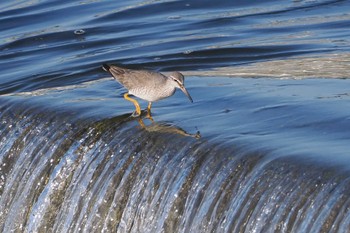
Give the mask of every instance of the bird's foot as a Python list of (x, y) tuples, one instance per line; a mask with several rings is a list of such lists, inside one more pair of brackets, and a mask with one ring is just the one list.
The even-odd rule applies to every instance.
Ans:
[(142, 114), (137, 111), (134, 111), (131, 115), (131, 117), (140, 117), (141, 115)]

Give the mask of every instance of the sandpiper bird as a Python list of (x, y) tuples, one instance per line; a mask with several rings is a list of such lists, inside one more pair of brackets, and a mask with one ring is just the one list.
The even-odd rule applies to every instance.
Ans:
[(147, 101), (149, 102), (147, 108), (148, 116), (151, 116), (151, 106), (153, 102), (166, 98), (173, 95), (177, 88), (181, 89), (191, 102), (193, 101), (190, 95), (184, 86), (184, 76), (179, 72), (173, 72), (166, 76), (160, 73), (152, 71), (146, 70), (136, 70), (123, 68), (118, 66), (112, 65), (103, 64), (103, 69), (108, 72), (120, 83), (129, 91), (123, 95), (125, 99), (132, 102), (135, 106), (136, 110), (136, 113), (139, 117), (141, 114), (141, 110), (140, 106), (136, 100), (129, 97), (129, 95), (132, 95)]

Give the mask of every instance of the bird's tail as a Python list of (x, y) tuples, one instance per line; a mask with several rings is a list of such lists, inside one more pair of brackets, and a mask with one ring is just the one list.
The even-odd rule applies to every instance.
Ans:
[(107, 73), (110, 69), (111, 68), (110, 65), (106, 64), (103, 64), (102, 66), (103, 70), (107, 71)]
[(115, 76), (122, 75), (126, 73), (128, 69), (120, 67), (120, 66), (104, 64), (103, 63), (102, 67), (104, 70), (110, 73), (115, 77)]

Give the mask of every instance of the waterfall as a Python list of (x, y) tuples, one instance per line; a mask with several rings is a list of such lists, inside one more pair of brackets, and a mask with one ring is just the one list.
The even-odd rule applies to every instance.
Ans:
[(15, 108), (5, 104), (1, 109), (0, 174), (0, 224), (2, 232), (207, 232), (347, 232), (350, 225), (350, 192), (349, 188), (350, 180), (346, 172), (305, 162), (301, 163), (290, 157), (275, 157), (270, 155), (269, 151), (248, 151), (240, 146), (214, 143), (203, 138), (193, 137), (174, 125), (154, 122), (143, 128), (136, 120), (125, 115), (104, 119), (92, 120), (74, 119), (67, 115), (23, 106)]

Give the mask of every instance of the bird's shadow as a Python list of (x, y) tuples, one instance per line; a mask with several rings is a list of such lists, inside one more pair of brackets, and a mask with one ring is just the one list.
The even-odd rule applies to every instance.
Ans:
[(153, 132), (171, 134), (175, 134), (187, 137), (190, 137), (198, 139), (202, 137), (199, 131), (194, 134), (189, 133), (180, 127), (171, 122), (163, 122), (165, 121), (157, 122), (148, 114), (147, 110), (142, 110), (140, 116), (136, 116), (132, 113), (128, 113), (99, 121), (94, 124), (94, 128), (101, 132), (102, 132), (113, 127), (120, 126), (124, 124), (134, 122), (138, 122), (137, 127), (148, 132)]

